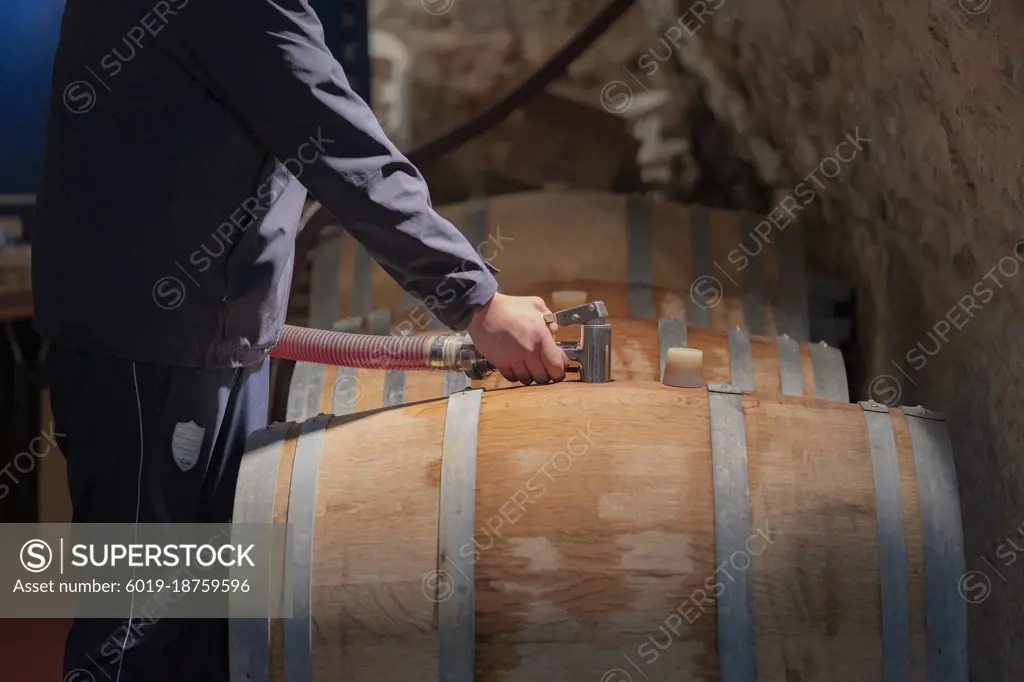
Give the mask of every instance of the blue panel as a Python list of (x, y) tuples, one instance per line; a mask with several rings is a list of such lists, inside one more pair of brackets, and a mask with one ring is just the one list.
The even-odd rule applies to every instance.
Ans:
[(326, 43), (331, 52), (343, 67), (352, 87), (367, 103), (371, 103), (370, 94), (371, 74), (368, 39), (369, 41), (368, 0), (310, 0), (311, 4), (323, 24)]
[(59, 37), (60, 22), (65, 0), (3, 0), (0, 4), (0, 92), (4, 93), (0, 114), (0, 195), (36, 193), (41, 174), (45, 142), (45, 123), (47, 117), (54, 57)]

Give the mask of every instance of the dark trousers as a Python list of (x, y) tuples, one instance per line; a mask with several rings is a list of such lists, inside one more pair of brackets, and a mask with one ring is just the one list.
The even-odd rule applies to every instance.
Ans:
[[(67, 463), (74, 523), (227, 523), (231, 518), (236, 478), (248, 435), (267, 425), (268, 376), (267, 363), (236, 369), (202, 369), (148, 364), (95, 356), (60, 347), (52, 349), (48, 366), (55, 431), (66, 435), (57, 441)], [(65, 679), (128, 682), (228, 682), (227, 620), (150, 619), (127, 613), (125, 619), (76, 619), (67, 638), (64, 662)]]

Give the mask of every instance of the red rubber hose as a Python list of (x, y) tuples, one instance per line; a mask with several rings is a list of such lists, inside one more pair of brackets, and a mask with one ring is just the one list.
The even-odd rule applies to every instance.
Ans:
[(314, 329), (285, 325), (281, 338), (270, 353), (271, 357), (348, 367), (372, 369), (412, 370), (429, 368), (428, 350), (434, 336), (394, 336), (357, 334)]

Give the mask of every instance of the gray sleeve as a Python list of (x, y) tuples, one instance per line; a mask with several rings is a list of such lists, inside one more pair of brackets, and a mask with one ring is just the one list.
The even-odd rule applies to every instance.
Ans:
[(496, 269), (490, 266), (458, 230), (433, 210), (427, 186), (418, 170), (388, 140), (368, 105), (353, 91), (339, 63), (326, 48), (321, 23), (306, 0), (192, 0), (179, 13), (182, 35), (187, 50), (218, 98), (279, 160), (298, 159), (287, 166), (401, 287), (421, 300), (427, 299), (435, 315), (449, 327), (464, 328), (470, 307), (487, 303), (497, 290)]

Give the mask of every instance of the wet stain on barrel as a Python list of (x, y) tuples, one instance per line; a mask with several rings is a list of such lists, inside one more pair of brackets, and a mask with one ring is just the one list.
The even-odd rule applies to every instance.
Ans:
[(424, 480), (427, 486), (436, 489), (440, 489), (440, 482), (442, 461), (440, 457), (438, 457), (428, 463), (424, 469)]

